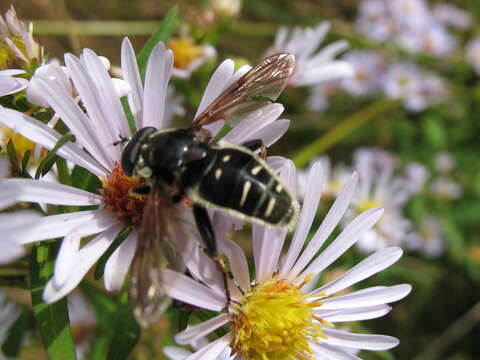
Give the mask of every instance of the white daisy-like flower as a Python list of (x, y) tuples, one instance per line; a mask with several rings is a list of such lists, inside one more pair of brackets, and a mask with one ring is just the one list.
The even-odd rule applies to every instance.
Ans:
[(191, 74), (201, 66), (216, 56), (216, 51), (214, 47), (208, 44), (201, 45), (195, 44), (192, 38), (185, 36), (170, 39), (167, 47), (173, 51), (174, 55), (174, 66), (172, 74), (175, 77), (184, 79), (189, 78)]
[(318, 163), (322, 166), (324, 182), (325, 187), (322, 189), (323, 197), (333, 199), (337, 197), (340, 191), (344, 186), (351, 175), (352, 170), (344, 164), (340, 163), (332, 166), (329, 156), (322, 156), (314, 159), (308, 169), (297, 171), (297, 191), (299, 199), (304, 199), (305, 193), (307, 186), (308, 175), (312, 167), (317, 163)]
[(425, 256), (431, 258), (436, 257), (442, 254), (445, 246), (442, 234), (442, 228), (440, 222), (435, 217), (429, 216), (422, 220), (416, 232), (413, 232), (407, 236), (405, 243), (406, 247), (412, 250), (418, 251)]
[(360, 175), (360, 182), (358, 190), (353, 199), (349, 214), (350, 218), (368, 209), (379, 207), (384, 208), (384, 214), (380, 220), (357, 244), (360, 250), (367, 253), (389, 246), (399, 246), (410, 229), (411, 223), (402, 215), (402, 207), (412, 194), (404, 187), (402, 179), (393, 176), (395, 164), (395, 159), (388, 153), (379, 150), (369, 149), (359, 149), (354, 156), (354, 169), (358, 171)]
[(461, 186), (449, 178), (444, 176), (442, 176), (435, 179), (431, 184), (430, 189), (431, 193), (438, 197), (442, 199), (449, 200), (454, 200), (460, 198), (463, 192), (463, 190)]
[(402, 181), (403, 185), (406, 190), (412, 194), (417, 194), (421, 192), (424, 188), (424, 187), (429, 175), (429, 173), (425, 166), (421, 164), (416, 162), (412, 162), (405, 167), (404, 174)]
[(477, 38), (474, 38), (467, 44), (465, 58), (467, 62), (471, 65), (478, 75), (480, 75), (480, 37), (475, 37)]
[(426, 3), (424, 0), (388, 0), (390, 1), (385, 1), (388, 5), (392, 16), (398, 24), (400, 24), (410, 29), (413, 29), (419, 26), (430, 20), (431, 16), (430, 12)]
[(435, 155), (433, 159), (434, 163), (434, 166), (437, 171), (444, 173), (448, 173), (454, 170), (456, 163), (453, 157), (450, 152), (444, 151), (443, 151), (436, 154)]
[[(398, 340), (392, 337), (380, 335), (356, 334), (336, 329), (334, 324), (346, 321), (364, 320), (383, 316), (391, 310), (387, 303), (399, 300), (411, 291), (411, 285), (399, 285), (388, 287), (378, 286), (361, 290), (345, 295), (334, 296), (336, 293), (388, 267), (400, 258), (402, 250), (396, 247), (383, 249), (372, 255), (338, 278), (318, 288), (310, 283), (324, 270), (365, 234), (382, 216), (382, 210), (378, 208), (368, 210), (353, 220), (336, 239), (317, 256), (315, 256), (342, 218), (354, 193), (357, 176), (353, 175), (347, 183), (311, 240), (306, 242), (315, 216), (321, 193), (321, 165), (313, 165), (309, 175), (308, 186), (298, 225), (285, 257), (279, 259), (287, 233), (277, 229), (268, 229), (253, 225), (253, 246), (255, 266), (255, 277), (251, 278), (245, 255), (239, 246), (226, 238), (226, 230), (221, 232), (222, 224), (215, 223), (221, 251), (227, 256), (234, 279), (229, 282), (231, 301), (228, 305), (222, 282), (222, 277), (215, 265), (200, 249), (194, 249), (196, 261), (186, 263), (192, 277), (173, 271), (165, 270), (165, 291), (178, 300), (219, 314), (211, 319), (189, 327), (175, 337), (177, 343), (187, 345), (224, 326), (227, 330), (226, 334), (190, 355), (188, 359), (215, 359), (227, 349), (231, 348), (232, 353), (241, 359), (359, 359), (344, 351), (343, 347), (370, 350), (386, 350), (398, 345)], [(292, 187), (296, 176), (293, 164), (289, 163), (281, 171), (282, 178)]]
[(21, 78), (15, 77), (15, 75), (25, 74), (25, 71), (17, 69), (8, 69), (6, 70), (0, 70), (0, 97), (16, 93), (26, 88), (28, 84), (28, 80)]
[(313, 86), (310, 88), (310, 92), (307, 100), (308, 106), (310, 110), (319, 112), (327, 110), (330, 104), (330, 98), (334, 95), (340, 90), (341, 80), (337, 79), (338, 80), (329, 80)]
[[(178, 346), (167, 346), (163, 348), (164, 353), (169, 359), (174, 360), (187, 360), (193, 353), (193, 352)], [(232, 355), (232, 350), (227, 346), (219, 355), (211, 360), (232, 360), (236, 358), (236, 355)], [(204, 347), (208, 345), (209, 343), (207, 339), (202, 337), (189, 344), (191, 348), (195, 351), (197, 351)]]
[(385, 41), (392, 37), (397, 29), (397, 25), (390, 15), (387, 3), (383, 0), (363, 0), (359, 7), (359, 13), (356, 22), (356, 26), (359, 31), (375, 41)]
[(385, 74), (386, 67), (384, 58), (379, 54), (369, 51), (358, 51), (354, 52), (351, 52), (344, 56), (344, 60), (348, 62), (353, 67), (355, 75), (342, 81), (342, 88), (353, 95), (358, 96), (364, 96), (379, 91)]
[(447, 30), (443, 24), (431, 21), (413, 29), (406, 30), (401, 32), (397, 35), (397, 40), (400, 46), (411, 53), (418, 53), (423, 52), (439, 58), (444, 58), (450, 55), (454, 51), (457, 46), (457, 40)]
[(291, 31), (286, 27), (282, 27), (277, 31), (274, 43), (266, 52), (267, 55), (282, 53), (289, 53), (295, 55), (296, 62), (294, 71), (289, 82), (289, 86), (309, 86), (321, 83), (325, 81), (353, 76), (354, 73), (352, 68), (345, 60), (336, 60), (335, 57), (345, 50), (348, 45), (346, 41), (342, 40), (332, 43), (320, 50), (320, 46), (326, 35), (330, 27), (329, 22), (324, 22), (313, 28), (295, 28)]
[(452, 4), (443, 3), (435, 5), (432, 13), (435, 18), (442, 23), (454, 27), (461, 29), (466, 29), (470, 27), (472, 23), (472, 19), (469, 13), (463, 10)]
[(33, 62), (41, 64), (43, 60), (43, 48), (38, 45), (33, 38), (33, 25), (30, 23), (28, 30), (23, 22), (18, 19), (13, 5), (2, 17), (0, 14), (0, 44), (6, 44), (0, 48), (0, 69), (15, 68), (19, 68), (28, 69), (29, 65)]
[[(121, 137), (131, 136), (127, 120), (113, 83), (102, 61), (92, 50), (86, 49), (80, 58), (67, 53), (65, 62), (74, 86), (81, 100), (82, 107), (78, 106), (70, 93), (49, 77), (39, 77), (38, 86), (44, 92), (49, 104), (76, 137), (76, 143), (69, 142), (59, 149), (57, 154), (73, 164), (83, 167), (102, 180), (102, 188), (99, 194), (52, 182), (28, 179), (10, 179), (0, 180), (0, 208), (5, 208), (18, 202), (41, 202), (55, 205), (98, 206), (96, 210), (80, 211), (48, 216), (20, 224), (10, 224), (2, 240), (19, 239), (25, 244), (55, 238), (64, 237), (55, 266), (54, 275), (45, 288), (44, 297), (46, 301), (53, 302), (63, 297), (75, 288), (89, 270), (106, 251), (118, 235), (128, 226), (134, 229), (115, 251), (106, 263), (104, 277), (106, 290), (116, 290), (121, 287), (135, 253), (143, 211), (144, 199), (131, 195), (130, 190), (138, 185), (136, 180), (126, 177), (120, 167), (121, 149), (114, 145)], [(141, 81), (134, 52), (129, 40), (125, 38), (122, 48), (122, 66), (124, 77), (132, 85), (128, 98), (137, 129), (151, 125), (161, 130), (166, 124), (165, 110), (167, 89), (173, 66), (172, 52), (159, 43), (153, 50), (147, 65), (144, 88)], [(259, 138), (268, 146), (277, 140), (288, 128), (290, 120), (277, 120), (283, 110), (283, 105), (274, 103), (247, 115), (225, 138), (233, 144)], [(48, 149), (52, 149), (61, 137), (55, 130), (27, 115), (10, 109), (0, 108), (0, 123), (13, 129), (22, 135)], [(212, 75), (198, 109), (199, 114), (228, 86), (249, 69), (243, 67), (234, 73), (233, 60), (225, 60)], [(180, 203), (171, 207), (171, 216), (181, 217), (184, 225), (193, 224), (191, 209)], [(214, 136), (222, 125), (221, 121), (208, 127)], [(95, 236), (81, 248), (81, 237)], [(178, 239), (179, 249), (186, 239)]]

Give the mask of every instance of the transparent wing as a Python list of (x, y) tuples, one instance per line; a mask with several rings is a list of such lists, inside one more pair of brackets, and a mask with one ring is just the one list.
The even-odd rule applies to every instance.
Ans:
[(137, 320), (142, 326), (146, 326), (156, 320), (165, 311), (170, 299), (163, 293), (162, 288), (161, 270), (167, 267), (181, 271), (183, 270), (183, 263), (174, 239), (182, 231), (179, 225), (177, 234), (173, 234), (177, 229), (175, 218), (171, 216), (174, 205), (168, 202), (168, 198), (164, 196), (161, 190), (157, 188), (152, 190), (146, 201), (143, 213), (143, 218), (140, 230), (137, 248), (131, 269), (131, 281), (129, 289), (129, 299), (133, 307)]
[(200, 127), (221, 120), (223, 120), (232, 125), (236, 124), (240, 120), (244, 114), (258, 109), (276, 100), (285, 87), (294, 68), (295, 62), (294, 56), (290, 54), (278, 54), (266, 58), (263, 60), (225, 90), (194, 120), (193, 127)]

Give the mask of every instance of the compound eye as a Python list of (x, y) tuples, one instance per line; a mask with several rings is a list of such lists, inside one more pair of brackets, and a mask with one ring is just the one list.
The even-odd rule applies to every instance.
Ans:
[(152, 133), (157, 130), (153, 127), (146, 127), (139, 130), (132, 138), (129, 142), (124, 149), (122, 153), (121, 162), (123, 172), (128, 176), (132, 176), (135, 168), (136, 163), (139, 157), (141, 146), (144, 140)]

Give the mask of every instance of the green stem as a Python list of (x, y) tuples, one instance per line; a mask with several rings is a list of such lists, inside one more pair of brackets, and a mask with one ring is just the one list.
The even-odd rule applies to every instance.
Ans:
[(53, 274), (54, 264), (58, 246), (56, 242), (43, 242), (42, 244), (34, 245), (32, 251), (30, 269), (30, 281), (32, 304), (35, 318), (50, 360), (76, 360), (75, 348), (71, 330), (69, 323), (67, 303), (66, 298), (51, 304), (46, 303), (43, 299), (43, 291), (48, 281)]
[(293, 157), (293, 160), (297, 167), (302, 167), (308, 164), (312, 158), (325, 151), (337, 143), (342, 139), (350, 134), (355, 130), (377, 116), (396, 108), (401, 104), (399, 100), (384, 99), (364, 108), (348, 117), (325, 133), (325, 134), (309, 145), (301, 150), (298, 154)]

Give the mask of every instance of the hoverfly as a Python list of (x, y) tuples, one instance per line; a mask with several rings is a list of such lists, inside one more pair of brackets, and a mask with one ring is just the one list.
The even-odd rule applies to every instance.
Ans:
[(214, 144), (210, 133), (204, 126), (222, 120), (230, 124), (240, 119), (241, 115), (261, 108), (275, 101), (286, 85), (294, 67), (294, 55), (278, 54), (266, 58), (225, 89), (205, 110), (196, 117), (190, 127), (158, 130), (152, 127), (146, 127), (138, 130), (129, 141), (122, 152), (122, 169), (126, 175), (141, 178), (145, 185), (137, 191), (147, 196), (139, 235), (138, 244), (131, 272), (130, 297), (138, 320), (144, 324), (149, 322), (159, 311), (165, 297), (161, 290), (160, 270), (166, 266), (179, 267), (179, 258), (175, 256), (182, 238), (188, 236), (189, 230), (173, 224), (186, 225), (178, 205), (186, 199), (193, 205), (194, 222), (210, 256), (217, 256), (217, 251), (214, 232), (206, 208), (223, 209), (233, 214), (264, 225), (292, 228), (298, 213), (298, 204), (295, 198), (263, 160), (253, 153), (262, 146), (261, 140), (253, 140), (241, 145), (235, 145), (222, 142)]

